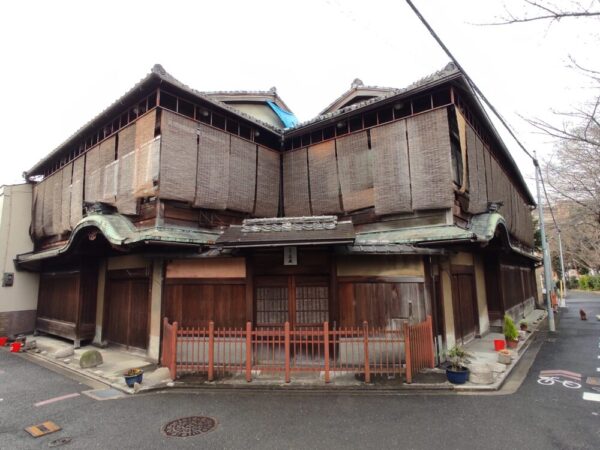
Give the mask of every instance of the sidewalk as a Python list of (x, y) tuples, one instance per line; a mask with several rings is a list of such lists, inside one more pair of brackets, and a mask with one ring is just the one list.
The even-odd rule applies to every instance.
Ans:
[(470, 380), (463, 385), (456, 385), (454, 389), (458, 391), (494, 391), (500, 389), (529, 346), (532, 342), (535, 334), (547, 316), (546, 310), (535, 309), (524, 319), (529, 325), (529, 329), (524, 340), (520, 340), (516, 349), (511, 350), (511, 364), (507, 365), (498, 362), (498, 353), (494, 347), (494, 340), (505, 340), (503, 333), (489, 333), (481, 338), (475, 339), (465, 346), (465, 350), (470, 354), (470, 362), (468, 366), (471, 371)]
[[(365, 384), (352, 374), (332, 374), (332, 383), (324, 384), (324, 374), (305, 376), (294, 374), (291, 383), (285, 383), (282, 376), (253, 373), (253, 381), (249, 384), (241, 374), (209, 382), (202, 376), (186, 377), (172, 381), (167, 368), (162, 367), (142, 356), (115, 347), (101, 348), (89, 345), (74, 350), (71, 342), (48, 336), (27, 336), (27, 342), (36, 341), (36, 348), (26, 352), (34, 359), (41, 359), (64, 369), (102, 383), (129, 394), (166, 388), (193, 389), (213, 389), (217, 388), (252, 389), (262, 390), (266, 389), (336, 391), (344, 390), (353, 391), (395, 391), (406, 390), (475, 392), (496, 391), (500, 389), (531, 343), (539, 327), (547, 316), (544, 310), (535, 310), (524, 319), (530, 324), (530, 331), (513, 352), (511, 364), (505, 365), (497, 362), (498, 355), (494, 348), (494, 340), (498, 339), (505, 340), (502, 333), (490, 333), (467, 344), (465, 348), (471, 355), (470, 360), (471, 380), (463, 385), (454, 385), (446, 380), (445, 370), (440, 368), (427, 369), (413, 377), (413, 383), (407, 384), (396, 378), (377, 379), (375, 383)], [(81, 355), (88, 350), (96, 350), (102, 355), (103, 363), (97, 367), (86, 369), (80, 368)], [(143, 382), (134, 389), (127, 387), (123, 375), (125, 371), (132, 368), (142, 368), (144, 372)]]
[[(25, 352), (34, 359), (40, 359), (64, 369), (89, 378), (130, 394), (165, 387), (172, 381), (166, 368), (158, 367), (156, 363), (136, 354), (115, 347), (101, 348), (91, 345), (87, 345), (77, 349), (73, 349), (73, 345), (68, 341), (53, 336), (35, 336), (29, 335), (26, 342), (31, 344), (35, 340), (35, 348)], [(82, 354), (89, 350), (96, 350), (101, 354), (103, 363), (94, 368), (80, 368), (80, 361)], [(130, 368), (140, 368), (144, 370), (143, 381), (136, 389), (130, 388), (126, 385), (123, 375)]]

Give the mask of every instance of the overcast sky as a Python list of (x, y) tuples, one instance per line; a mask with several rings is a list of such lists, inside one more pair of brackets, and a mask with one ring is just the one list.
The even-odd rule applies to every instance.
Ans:
[[(357, 76), (368, 85), (402, 87), (444, 66), (449, 60), (403, 1), (305, 0), (301, 2), (228, 0), (219, 2), (179, 1), (23, 1), (1, 2), (0, 20), (2, 107), (0, 113), (1, 148), (0, 185), (22, 181), (21, 174), (143, 78), (157, 62), (179, 80), (199, 90), (269, 89), (272, 85), (301, 121), (310, 119), (344, 91)], [(506, 117), (527, 146), (546, 156), (553, 146), (529, 127), (518, 115), (553, 120), (552, 110), (564, 111), (579, 106), (592, 96), (592, 86), (582, 75), (568, 68), (570, 55), (586, 67), (600, 69), (599, 20), (566, 20), (550, 25), (544, 22), (498, 27), (474, 25), (498, 20), (506, 8), (519, 13), (522, 1), (432, 0), (413, 0), (484, 93)], [(530, 163), (511, 140), (505, 139), (526, 178), (533, 174)]]

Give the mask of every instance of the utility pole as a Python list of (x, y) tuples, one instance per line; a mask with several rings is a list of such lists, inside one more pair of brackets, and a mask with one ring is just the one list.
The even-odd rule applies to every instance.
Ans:
[(561, 302), (560, 307), (566, 307), (566, 301), (565, 301), (567, 289), (566, 284), (566, 280), (564, 262), (562, 245), (561, 234), (561, 230), (557, 227), (559, 250), (561, 269), (562, 277)]
[(538, 204), (539, 222), (541, 235), (544, 273), (544, 279), (546, 290), (546, 304), (548, 316), (549, 331), (554, 332), (555, 330), (554, 314), (551, 303), (551, 292), (552, 288), (551, 269), (551, 262), (548, 249), (548, 245), (546, 239), (545, 227), (543, 213), (543, 203), (540, 191), (540, 178), (541, 174), (539, 168), (536, 152), (534, 150), (534, 162), (536, 187)]

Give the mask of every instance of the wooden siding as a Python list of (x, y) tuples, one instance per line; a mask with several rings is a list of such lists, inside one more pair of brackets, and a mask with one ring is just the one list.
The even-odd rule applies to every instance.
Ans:
[(365, 282), (358, 280), (350, 282), (339, 277), (338, 291), (339, 313), (339, 322), (341, 326), (361, 326), (363, 321), (368, 321), (370, 326), (400, 329), (404, 322), (411, 320), (418, 322), (424, 320), (430, 309), (427, 304), (425, 297), (424, 283), (414, 282)]
[(67, 272), (41, 273), (38, 300), (38, 311), (36, 323), (36, 328), (41, 331), (75, 340), (92, 338), (95, 331), (97, 271), (95, 266), (90, 266), (80, 270)]

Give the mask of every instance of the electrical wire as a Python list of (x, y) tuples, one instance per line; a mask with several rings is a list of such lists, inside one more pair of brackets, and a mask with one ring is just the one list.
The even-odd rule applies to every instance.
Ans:
[(524, 153), (536, 163), (537, 161), (535, 157), (528, 151), (513, 131), (507, 122), (491, 103), (474, 82), (443, 42), (416, 7), (411, 0), (406, 0), (407, 3), (442, 49), (462, 73), (470, 86), (496, 116), (512, 137)]

